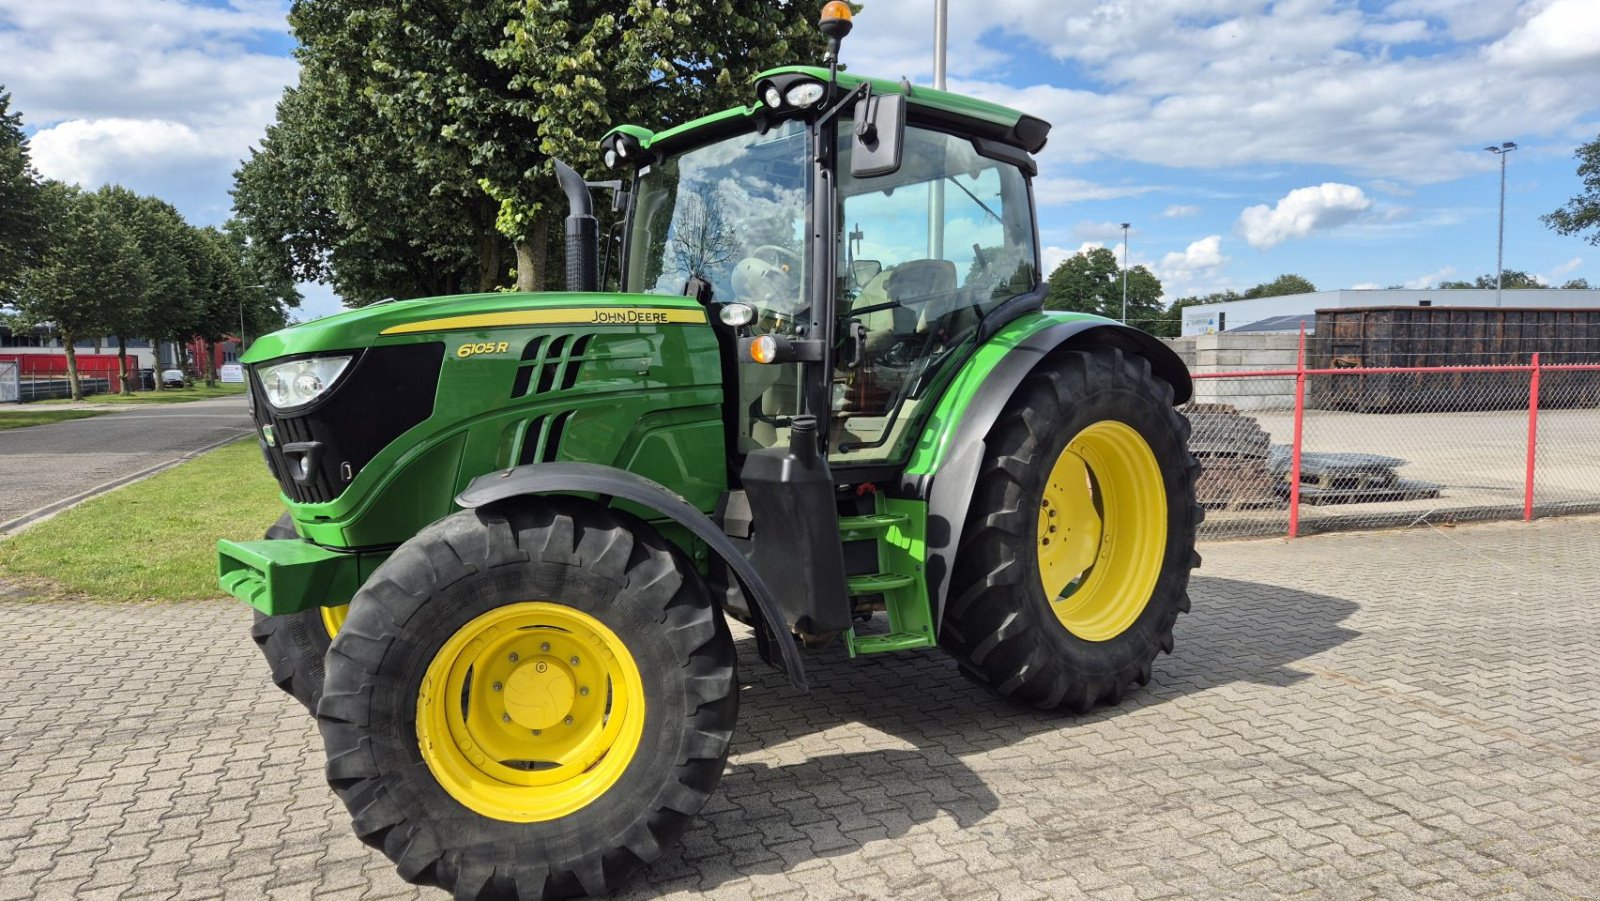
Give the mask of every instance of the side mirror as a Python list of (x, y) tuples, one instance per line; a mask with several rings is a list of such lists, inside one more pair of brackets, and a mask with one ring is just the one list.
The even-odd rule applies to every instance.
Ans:
[(891, 174), (900, 168), (905, 125), (905, 96), (897, 94), (869, 94), (858, 107), (852, 143), (851, 174), (853, 178), (866, 178)]
[(883, 268), (882, 263), (876, 260), (854, 260), (851, 264), (851, 272), (853, 285), (858, 288), (866, 286), (874, 278), (882, 272)]

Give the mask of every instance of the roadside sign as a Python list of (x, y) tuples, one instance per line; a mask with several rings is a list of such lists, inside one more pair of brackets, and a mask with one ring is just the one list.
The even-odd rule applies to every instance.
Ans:
[(223, 383), (233, 383), (242, 384), (244, 381), (243, 368), (241, 364), (235, 363), (227, 363), (222, 365), (220, 372), (220, 381)]

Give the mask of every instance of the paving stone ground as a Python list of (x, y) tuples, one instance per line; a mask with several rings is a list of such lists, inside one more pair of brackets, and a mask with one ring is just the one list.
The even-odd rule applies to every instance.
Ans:
[[(1115, 708), (1076, 718), (1008, 706), (965, 681), (941, 653), (849, 661), (837, 650), (810, 657), (815, 691), (802, 697), (754, 660), (753, 641), (742, 637), (743, 713), (723, 785), (674, 853), (632, 882), (624, 897), (1052, 899), (1056, 898), (1481, 897), (1596, 898), (1600, 881), (1600, 661), (1595, 584), (1600, 581), (1600, 518), (1573, 519), (1208, 545), (1174, 655), (1158, 661), (1154, 683)], [(248, 611), (229, 602), (134, 607), (29, 602), (16, 587), (0, 589), (0, 899), (366, 899), (443, 897), (402, 884), (382, 857), (354, 840), (345, 813), (321, 780), (321, 747), (309, 716), (271, 685), (247, 633)]]

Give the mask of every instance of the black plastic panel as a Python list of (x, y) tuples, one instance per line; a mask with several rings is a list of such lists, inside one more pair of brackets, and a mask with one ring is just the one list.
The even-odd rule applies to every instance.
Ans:
[[(398, 436), (432, 416), (444, 349), (442, 342), (374, 348), (362, 352), (326, 397), (309, 407), (284, 416), (272, 413), (253, 370), (251, 380), (257, 425), (274, 427), (276, 442), (263, 449), (285, 495), (298, 503), (322, 503), (335, 499), (371, 459)], [(307, 469), (301, 465), (308, 460), (303, 454), (285, 453), (291, 443), (316, 448)]]

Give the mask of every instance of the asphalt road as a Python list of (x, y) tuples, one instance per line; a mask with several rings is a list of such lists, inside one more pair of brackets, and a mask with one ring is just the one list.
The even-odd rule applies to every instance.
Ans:
[(242, 397), (143, 407), (84, 419), (0, 432), (0, 532), (10, 523), (70, 498), (180, 459), (186, 454), (248, 433), (251, 427)]

